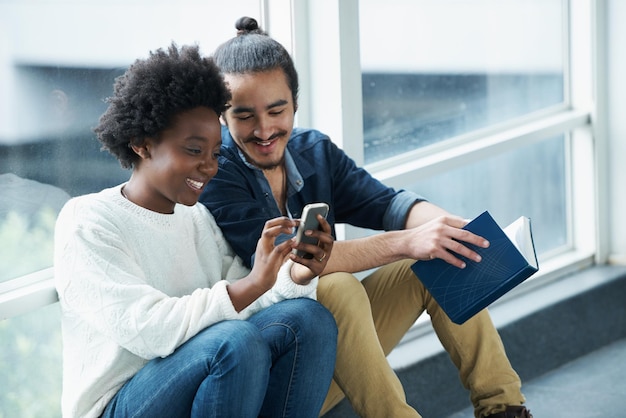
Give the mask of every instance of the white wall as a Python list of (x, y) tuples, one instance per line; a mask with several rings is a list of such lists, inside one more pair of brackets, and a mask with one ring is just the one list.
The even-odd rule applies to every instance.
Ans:
[(622, 0), (608, 0), (607, 55), (607, 63), (608, 77), (607, 81), (608, 97), (609, 177), (610, 208), (609, 215), (610, 222), (609, 228), (611, 232), (610, 243), (611, 253), (610, 262), (626, 264), (626, 121), (626, 25), (622, 24), (626, 16), (626, 2)]

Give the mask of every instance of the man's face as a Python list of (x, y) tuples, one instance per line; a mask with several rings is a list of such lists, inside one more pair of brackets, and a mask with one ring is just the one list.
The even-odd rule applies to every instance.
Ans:
[(244, 74), (225, 74), (225, 80), (231, 90), (232, 98), (229, 103), (229, 107), (223, 116), (223, 120), (228, 127), (233, 139), (247, 158), (248, 162), (262, 169), (271, 169), (281, 164), (284, 157), (284, 151), (293, 128), (295, 109), (292, 94), (283, 71), (279, 68), (263, 72)]

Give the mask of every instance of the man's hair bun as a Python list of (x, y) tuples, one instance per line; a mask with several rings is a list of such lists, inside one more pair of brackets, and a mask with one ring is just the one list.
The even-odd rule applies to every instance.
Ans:
[(237, 35), (249, 34), (250, 33), (265, 34), (265, 32), (260, 29), (258, 23), (254, 18), (245, 16), (240, 18), (236, 21), (235, 26), (237, 30)]

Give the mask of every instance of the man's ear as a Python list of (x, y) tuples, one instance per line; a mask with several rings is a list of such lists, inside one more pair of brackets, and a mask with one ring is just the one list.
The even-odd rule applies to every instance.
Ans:
[(222, 113), (219, 117), (219, 119), (220, 123), (224, 126), (228, 126), (226, 120), (224, 116), (224, 113)]

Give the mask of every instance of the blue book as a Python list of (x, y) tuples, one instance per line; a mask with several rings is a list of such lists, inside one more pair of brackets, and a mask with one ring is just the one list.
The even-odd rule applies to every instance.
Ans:
[(413, 271), (453, 322), (461, 324), (531, 276), (539, 270), (532, 234), (530, 219), (523, 216), (502, 230), (487, 210), (486, 211), (467, 224), (464, 228), (487, 239), (490, 243), (489, 248), (482, 248), (466, 243), (462, 243), (481, 255), (483, 261), (477, 262), (455, 254), (467, 264), (462, 270), (440, 259), (418, 261), (411, 266)]

